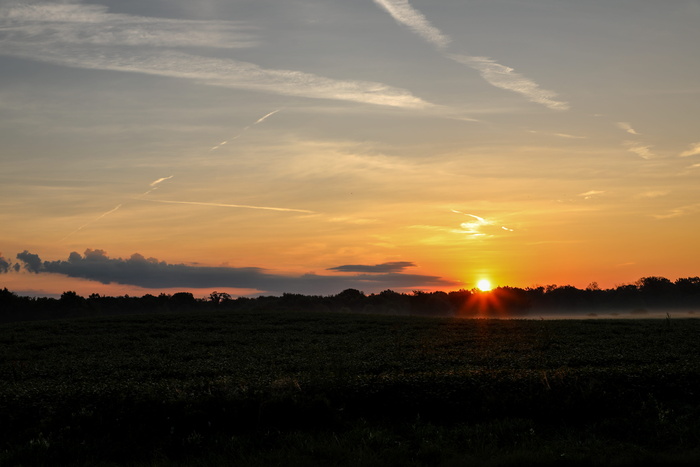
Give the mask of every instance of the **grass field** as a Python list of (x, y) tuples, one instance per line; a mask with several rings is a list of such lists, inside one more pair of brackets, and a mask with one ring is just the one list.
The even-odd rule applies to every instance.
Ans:
[(700, 320), (474, 320), (319, 313), (203, 313), (113, 317), (5, 324), (0, 326), (0, 465), (607, 465), (697, 465), (700, 461)]

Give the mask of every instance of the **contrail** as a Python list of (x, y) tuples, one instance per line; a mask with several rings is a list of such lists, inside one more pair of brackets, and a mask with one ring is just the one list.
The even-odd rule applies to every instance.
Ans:
[(116, 211), (122, 207), (121, 203), (114, 208), (102, 214), (96, 218), (86, 223), (67, 235), (60, 240), (58, 241), (62, 241), (68, 238), (79, 231), (91, 224), (95, 222)]
[(223, 141), (214, 147), (210, 148), (210, 152), (216, 150), (234, 140), (240, 137), (253, 126), (259, 124), (263, 122), (268, 118), (284, 109), (280, 108), (269, 113), (260, 118), (250, 125), (243, 128), (240, 133), (233, 137), (227, 140)]
[[(135, 199), (172, 204), (184, 204), (225, 207), (238, 208), (267, 210), (287, 212), (316, 213), (314, 211), (287, 208), (226, 204), (177, 201), (159, 200), (152, 200), (143, 198), (157, 189), (161, 183), (174, 178), (174, 174), (169, 176), (158, 178), (149, 184), (150, 188)], [(240, 137), (253, 126), (261, 123), (273, 115), (284, 109), (280, 108), (266, 114), (258, 119), (253, 123), (245, 127), (239, 134), (212, 147), (210, 151), (215, 150), (228, 143)], [(58, 241), (63, 241), (81, 230), (91, 224), (116, 211), (124, 205), (120, 204), (114, 208), (102, 214), (96, 218), (86, 223), (64, 237)]]
[(204, 206), (223, 207), (253, 209), (291, 212), (312, 213), (316, 213), (315, 211), (299, 209), (274, 207), (260, 206), (244, 205), (232, 204), (216, 203), (196, 202), (150, 199), (143, 199), (144, 201), (159, 202), (157, 203), (176, 204), (197, 205)]
[(150, 183), (149, 186), (152, 187), (140, 196), (144, 196), (149, 194), (155, 190), (156, 190), (159, 184), (163, 182), (173, 178), (174, 176), (175, 175), (171, 175), (171, 176), (160, 178)]
[(261, 123), (268, 118), (273, 115), (277, 113), (283, 109), (278, 109), (273, 111), (258, 119), (253, 125), (255, 125)]
[(150, 187), (154, 187), (162, 182), (173, 178), (174, 176), (175, 175), (171, 175), (171, 176), (160, 178), (150, 183)]
[[(122, 207), (123, 203), (118, 205), (114, 208), (102, 214), (96, 218), (86, 223), (67, 235), (58, 241), (63, 241), (81, 230), (91, 224), (99, 220), (116, 211)], [(152, 188), (145, 192), (141, 195), (142, 197), (152, 192), (158, 188), (158, 185), (165, 181), (172, 179), (175, 176), (173, 175), (167, 177), (163, 177), (155, 180), (148, 185)]]

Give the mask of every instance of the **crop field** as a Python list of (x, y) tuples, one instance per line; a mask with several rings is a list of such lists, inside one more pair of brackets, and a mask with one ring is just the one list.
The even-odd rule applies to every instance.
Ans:
[(700, 460), (700, 319), (600, 320), (483, 320), (286, 312), (207, 313), (109, 317), (6, 324), (0, 325), (0, 465), (605, 465), (696, 465)]

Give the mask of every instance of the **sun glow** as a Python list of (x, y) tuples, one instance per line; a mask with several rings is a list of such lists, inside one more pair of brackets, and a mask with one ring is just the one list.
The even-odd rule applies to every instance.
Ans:
[(480, 279), (477, 284), (477, 288), (482, 291), (489, 291), (492, 289), (492, 285), (488, 279)]

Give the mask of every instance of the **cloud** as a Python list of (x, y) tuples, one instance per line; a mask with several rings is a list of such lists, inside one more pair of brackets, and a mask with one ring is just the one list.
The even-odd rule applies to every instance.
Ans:
[(23, 265), (24, 269), (30, 272), (34, 273), (38, 273), (42, 270), (42, 265), (40, 257), (25, 250), (25, 251), (16, 255), (16, 258), (24, 263)]
[(688, 205), (674, 208), (665, 213), (661, 214), (656, 214), (652, 216), (655, 218), (661, 220), (669, 219), (683, 216), (700, 212), (700, 203), (698, 204)]
[(700, 155), (700, 142), (697, 142), (692, 144), (689, 149), (679, 154), (679, 157), (688, 157), (698, 155)]
[(407, 91), (377, 82), (332, 79), (305, 72), (280, 69), (266, 69), (252, 63), (188, 53), (176, 49), (196, 46), (233, 48), (252, 45), (249, 41), (236, 42), (241, 26), (237, 23), (174, 20), (107, 13), (104, 7), (72, 4), (38, 4), (26, 6), (16, 5), (0, 9), (0, 28), (3, 32), (0, 42), (0, 53), (53, 64), (77, 68), (119, 71), (188, 79), (201, 84), (310, 98), (339, 100), (405, 108), (425, 108), (433, 106)]
[(535, 130), (529, 130), (529, 133), (536, 134), (542, 134), (552, 136), (554, 136), (567, 139), (587, 139), (587, 137), (585, 136), (581, 136), (573, 135), (565, 133), (555, 133), (543, 132)]
[(569, 134), (561, 133), (554, 133), (554, 135), (562, 138), (573, 139), (587, 139), (587, 137), (583, 136), (578, 136)]
[(626, 141), (622, 144), (627, 147), (628, 151), (633, 153), (644, 159), (651, 159), (657, 156), (651, 151), (651, 146), (640, 143), (633, 141)]
[(14, 42), (30, 41), (36, 44), (60, 43), (66, 45), (121, 46), (186, 47), (245, 48), (256, 46), (257, 40), (252, 33), (253, 29), (242, 22), (224, 21), (205, 21), (147, 17), (123, 14), (109, 13), (106, 6), (71, 3), (37, 3), (29, 4), (11, 3), (0, 10), (0, 23), (3, 29), (4, 36)]
[(223, 287), (258, 290), (267, 293), (282, 293), (333, 294), (348, 288), (355, 288), (369, 292), (379, 291), (391, 288), (440, 287), (459, 285), (458, 283), (433, 276), (400, 273), (398, 267), (383, 273), (379, 272), (349, 276), (328, 276), (312, 274), (290, 275), (271, 274), (260, 268), (252, 267), (207, 267), (182, 264), (171, 264), (135, 253), (126, 259), (109, 257), (103, 250), (87, 249), (83, 255), (73, 251), (66, 261), (41, 261), (39, 256), (26, 251), (16, 256), (25, 263), (26, 269), (36, 273), (52, 273), (97, 281), (105, 284), (116, 283), (151, 288), (219, 288)]
[(331, 268), (327, 270), (342, 272), (378, 273), (389, 273), (400, 272), (409, 267), (415, 267), (416, 265), (411, 262), (388, 262), (383, 264), (371, 265), (344, 265)]
[(454, 233), (465, 234), (473, 238), (488, 238), (493, 237), (498, 231), (504, 231), (513, 232), (514, 230), (505, 226), (497, 227), (496, 222), (488, 220), (476, 215), (470, 214), (453, 209), (452, 212), (457, 214), (461, 214), (473, 218), (475, 221), (464, 222), (460, 224), (460, 229), (451, 229), (450, 232)]
[(587, 200), (592, 198), (592, 197), (600, 195), (605, 193), (605, 191), (595, 190), (591, 190), (583, 193), (580, 193), (578, 196), (582, 197)]
[(476, 220), (474, 221), (460, 223), (460, 230), (456, 230), (455, 232), (468, 234), (469, 236), (476, 237), (482, 237), (487, 235), (481, 231), (484, 226), (491, 225), (491, 223), (480, 217), (470, 214), (465, 214), (466, 216), (470, 216)]
[(641, 135), (636, 130), (632, 128), (630, 123), (626, 122), (617, 122), (616, 125), (621, 129), (632, 135)]
[(407, 0), (374, 0), (375, 3), (385, 9), (397, 22), (406, 26), (427, 41), (439, 49), (443, 49), (447, 47), (451, 41), (449, 37), (445, 35), (438, 29), (431, 25), (427, 19), (422, 13), (411, 6)]
[(484, 80), (493, 86), (520, 94), (530, 101), (544, 106), (553, 110), (567, 110), (571, 107), (567, 102), (556, 100), (557, 93), (548, 90), (542, 89), (535, 82), (516, 72), (511, 68), (500, 64), (488, 57), (468, 56), (453, 54), (449, 54), (448, 57), (455, 61), (466, 65), (478, 71)]
[(5, 273), (7, 273), (11, 270), (12, 264), (10, 260), (4, 258), (0, 252), (0, 274)]
[(665, 196), (669, 194), (669, 191), (657, 190), (650, 190), (652, 191), (648, 191), (640, 193), (635, 196), (635, 198), (656, 198)]
[(478, 71), (484, 80), (493, 86), (521, 94), (530, 101), (543, 105), (553, 110), (567, 110), (571, 107), (567, 102), (555, 100), (557, 96), (555, 92), (542, 89), (536, 83), (520, 74), (515, 72), (512, 68), (502, 65), (487, 57), (470, 56), (454, 54), (445, 54), (444, 51), (451, 41), (449, 37), (433, 26), (423, 14), (411, 6), (407, 0), (374, 0), (374, 2), (388, 12), (397, 22), (406, 26), (434, 46), (448, 58)]

